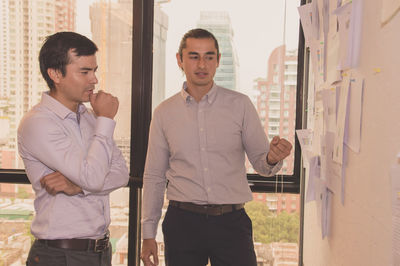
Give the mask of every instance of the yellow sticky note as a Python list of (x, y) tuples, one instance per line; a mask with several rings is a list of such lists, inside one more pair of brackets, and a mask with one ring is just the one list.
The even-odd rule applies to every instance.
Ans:
[(376, 73), (380, 73), (381, 72), (381, 68), (375, 68), (372, 70)]

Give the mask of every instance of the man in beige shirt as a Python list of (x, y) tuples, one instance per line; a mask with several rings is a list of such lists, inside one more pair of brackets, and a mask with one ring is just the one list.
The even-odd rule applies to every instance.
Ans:
[(256, 266), (256, 258), (253, 245), (251, 221), (243, 208), (244, 203), (252, 200), (252, 194), (246, 179), (245, 153), (253, 167), (260, 175), (271, 176), (278, 172), (282, 164), (282, 160), (290, 154), (292, 146), (287, 140), (276, 137), (269, 144), (254, 106), (246, 95), (217, 86), (213, 80), (220, 58), (218, 43), (215, 37), (208, 31), (201, 29), (192, 29), (183, 36), (176, 58), (179, 66), (185, 72), (186, 80), (181, 91), (159, 105), (154, 112), (150, 130), (149, 142), (144, 177), (143, 216), (142, 222), (143, 242), (141, 257), (145, 265), (158, 265), (156, 234), (166, 187), (169, 206), (163, 222), (166, 266), (189, 266), (206, 265), (210, 259), (212, 266), (233, 265)]

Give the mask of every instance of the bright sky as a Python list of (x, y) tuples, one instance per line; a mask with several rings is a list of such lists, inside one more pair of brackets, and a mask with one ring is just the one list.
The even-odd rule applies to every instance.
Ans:
[[(274, 48), (283, 44), (283, 26), (284, 0), (190, 0), (172, 0), (168, 3), (162, 4), (162, 10), (168, 15), (169, 21), (166, 52), (166, 95), (167, 97), (179, 91), (183, 77), (181, 72), (177, 66), (175, 57), (182, 35), (190, 29), (195, 27), (200, 17), (200, 11), (227, 11), (230, 16), (232, 25), (234, 32), (234, 42), (239, 60), (240, 66), (240, 84), (243, 92), (250, 94), (252, 88), (253, 80), (259, 77), (266, 77), (268, 57)], [(286, 27), (286, 44), (288, 49), (296, 49), (297, 47), (299, 25), (298, 22), (299, 18), (297, 10), (300, 0), (286, 0), (287, 4)], [(96, 0), (77, 0), (77, 31), (90, 37), (90, 26), (88, 18), (88, 5)]]

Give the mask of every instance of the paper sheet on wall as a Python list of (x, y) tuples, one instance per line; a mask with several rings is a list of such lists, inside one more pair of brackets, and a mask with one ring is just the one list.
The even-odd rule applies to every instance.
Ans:
[(344, 132), (348, 134), (348, 136), (345, 136), (345, 144), (352, 150), (357, 153), (360, 152), (361, 132), (362, 107), (363, 99), (364, 79), (359, 73), (353, 72), (350, 79), (351, 85), (350, 85), (348, 113), (349, 115), (348, 120), (349, 118), (349, 127), (347, 131)]
[(362, 16), (363, 0), (353, 0), (352, 3), (351, 16), (349, 30), (349, 34), (348, 51), (345, 65), (350, 68), (354, 68), (358, 67), (360, 54), (361, 44), (362, 22)]
[(382, 2), (381, 21), (381, 25), (383, 26), (387, 24), (400, 10), (400, 0), (383, 0)]
[(323, 136), (323, 140), (321, 142), (321, 179), (325, 180), (327, 188), (331, 190), (335, 194), (339, 195), (341, 193), (342, 183), (341, 175), (342, 173), (342, 165), (337, 163), (333, 161), (333, 150), (335, 134), (332, 132), (328, 132)]
[(322, 235), (322, 239), (330, 235), (330, 230), (331, 210), (332, 192), (327, 188), (324, 180), (320, 179), (316, 179), (315, 182), (316, 201), (317, 215)]
[(313, 7), (314, 6), (310, 3), (308, 4), (302, 5), (298, 7), (298, 10), (302, 27), (304, 32), (305, 42), (306, 46), (310, 47), (310, 41), (314, 39), (313, 32), (314, 34), (313, 23), (312, 24), (314, 15), (315, 16), (312, 11)]
[(341, 76), (339, 68), (339, 58), (340, 50), (340, 40), (339, 33), (334, 33), (330, 34), (327, 51), (327, 83), (330, 84), (336, 83), (337, 81), (341, 80)]
[(347, 105), (348, 95), (350, 83), (350, 79), (349, 75), (345, 75), (343, 79), (340, 91), (340, 98), (338, 107), (337, 118), (337, 122), (336, 126), (334, 146), (333, 153), (333, 160), (338, 163), (342, 165), (343, 157), (344, 135), (345, 130), (345, 126), (347, 111)]
[(310, 52), (313, 70), (315, 86), (318, 88), (324, 83), (324, 41), (314, 40), (310, 42)]
[[(400, 164), (397, 160), (392, 166), (390, 170), (391, 177), (392, 199), (392, 219), (393, 233), (392, 237), (393, 247), (393, 265), (400, 265)], [(398, 157), (399, 159), (399, 154)]]
[(308, 167), (309, 163), (309, 159), (311, 158), (312, 154), (312, 141), (313, 131), (310, 129), (303, 129), (301, 130), (296, 130), (296, 135), (299, 141), (299, 142), (301, 149), (302, 159), (303, 157), (305, 167)]
[(331, 88), (321, 91), (321, 93), (323, 106), (324, 128), (324, 133), (329, 132), (335, 132), (336, 128), (336, 101), (337, 103), (336, 96), (336, 88), (334, 87), (329, 87)]
[(329, 22), (330, 18), (329, 13), (329, 0), (323, 0), (322, 14), (323, 16), (323, 23), (324, 43), (324, 52), (323, 57), (324, 55), (323, 62), (323, 79), (325, 83), (327, 80), (327, 65), (328, 59), (327, 61), (328, 55), (327, 57), (328, 51), (328, 42), (330, 41), (328, 37), (329, 31)]
[(323, 108), (322, 101), (320, 98), (320, 93), (316, 92), (315, 94), (314, 109), (313, 117), (314, 117), (313, 127), (312, 146), (312, 153), (315, 154), (319, 155), (320, 154), (321, 146), (321, 135), (322, 137), (324, 131), (323, 112)]
[(339, 70), (340, 69), (345, 69), (346, 59), (348, 52), (348, 44), (350, 24), (352, 6), (351, 3), (346, 3), (348, 4), (343, 5), (335, 10), (333, 14), (337, 16), (339, 26), (338, 27), (338, 31), (340, 42), (338, 65)]
[(322, 208), (321, 213), (322, 235), (322, 239), (326, 238), (324, 237), (329, 237), (330, 233), (331, 209), (332, 196), (334, 195), (332, 193), (327, 187), (322, 195), (322, 199), (321, 206)]
[(319, 40), (320, 38), (320, 33), (319, 35), (320, 29), (320, 18), (319, 14), (320, 14), (318, 5), (318, 1), (313, 1), (311, 2), (312, 8), (312, 15), (313, 13), (312, 19), (313, 39), (315, 40)]
[(318, 156), (314, 156), (310, 158), (309, 163), (309, 171), (306, 195), (305, 201), (308, 202), (315, 200), (316, 200), (316, 184), (318, 184), (320, 179), (320, 157)]
[(342, 69), (354, 68), (358, 66), (360, 53), (361, 43), (362, 21), (362, 0), (352, 0), (354, 1), (345, 4), (333, 11), (333, 14), (337, 15), (339, 27), (340, 45), (340, 60), (339, 68)]

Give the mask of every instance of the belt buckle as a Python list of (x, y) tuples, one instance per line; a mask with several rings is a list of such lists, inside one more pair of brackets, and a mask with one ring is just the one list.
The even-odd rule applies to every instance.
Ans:
[(107, 234), (105, 237), (101, 239), (97, 239), (95, 240), (95, 244), (94, 251), (97, 252), (103, 252), (107, 247), (108, 249), (109, 243), (109, 237)]

